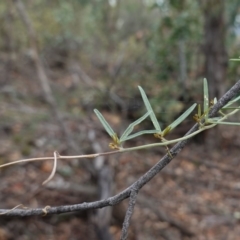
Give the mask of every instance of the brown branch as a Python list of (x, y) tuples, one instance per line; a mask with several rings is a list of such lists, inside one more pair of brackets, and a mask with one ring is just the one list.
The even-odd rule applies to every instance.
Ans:
[[(57, 214), (69, 212), (80, 211), (84, 210), (102, 208), (108, 206), (112, 206), (119, 203), (130, 196), (132, 189), (139, 190), (146, 184), (164, 168), (167, 164), (171, 162), (172, 158), (171, 159), (167, 153), (164, 157), (149, 170), (130, 186), (123, 191), (112, 197), (106, 199), (93, 202), (86, 202), (79, 204), (61, 206), (48, 208), (47, 214)], [(240, 79), (218, 102), (214, 105), (208, 117), (214, 117), (220, 109), (230, 101), (235, 96), (240, 93)], [(5, 213), (5, 216), (16, 216), (20, 217), (27, 216), (41, 216), (43, 212), (42, 208), (37, 208), (33, 209), (26, 209), (28, 210), (16, 209), (12, 210), (11, 212)], [(176, 144), (170, 151), (172, 156), (175, 157), (187, 144), (188, 140), (186, 140)], [(187, 135), (197, 130), (198, 126), (196, 123), (188, 132)], [(10, 210), (8, 209), (0, 209), (0, 213)]]
[(131, 191), (129, 202), (128, 208), (127, 210), (123, 224), (122, 230), (122, 234), (120, 239), (122, 240), (126, 240), (128, 235), (128, 231), (130, 224), (130, 220), (133, 214), (134, 208), (136, 203), (138, 191), (137, 189), (133, 188)]

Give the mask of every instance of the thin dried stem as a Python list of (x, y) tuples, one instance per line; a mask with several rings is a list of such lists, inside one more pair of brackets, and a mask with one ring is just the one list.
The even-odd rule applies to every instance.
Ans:
[[(118, 150), (108, 152), (92, 154), (83, 155), (65, 156), (58, 155), (58, 159), (73, 159), (92, 158), (96, 158), (96, 157), (109, 155), (126, 152), (139, 150), (144, 149), (161, 146), (165, 146), (182, 141), (186, 140), (204, 131), (214, 127), (218, 124), (221, 124), (222, 121), (226, 119), (230, 116), (238, 112), (239, 110), (240, 109), (235, 109), (235, 110), (227, 114), (219, 120), (217, 121), (213, 124), (203, 126), (199, 129), (183, 137), (172, 140), (167, 140), (163, 142), (150, 144), (142, 145), (134, 147), (128, 148), (122, 148)], [(24, 159), (0, 165), (0, 168), (6, 167), (12, 165), (20, 163), (36, 161), (53, 160), (54, 160), (54, 157), (39, 157), (41, 158), (36, 158)]]
[(57, 151), (55, 151), (54, 154), (54, 163), (52, 171), (49, 177), (47, 177), (49, 178), (45, 180), (42, 184), (43, 185), (47, 184), (54, 176), (56, 172), (57, 166), (57, 160), (59, 155)]

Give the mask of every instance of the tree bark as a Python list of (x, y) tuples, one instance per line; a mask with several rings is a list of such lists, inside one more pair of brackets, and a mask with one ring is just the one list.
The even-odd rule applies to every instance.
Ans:
[[(226, 49), (225, 48), (225, 44), (226, 24), (224, 16), (225, 4), (225, 0), (202, 0), (198, 2), (200, 3), (204, 18), (204, 37), (203, 50), (205, 58), (204, 75), (207, 78), (209, 87), (209, 94), (210, 100), (217, 96), (217, 100), (223, 95), (225, 91), (225, 87), (227, 67), (227, 62), (228, 62)], [(212, 131), (207, 133), (207, 137), (204, 133), (204, 142), (207, 142), (206, 146), (211, 149), (220, 145), (220, 138), (218, 128), (216, 128)], [(219, 137), (215, 138), (217, 134)]]
[(224, 94), (225, 90), (225, 85), (227, 66), (227, 53), (225, 48), (225, 44), (226, 24), (224, 16), (224, 8), (225, 10), (224, 0), (202, 0), (204, 1), (199, 1), (201, 6), (202, 11), (204, 15), (204, 42), (203, 49), (205, 57), (205, 75), (209, 82), (209, 86), (210, 98), (212, 99), (215, 97), (219, 98)]

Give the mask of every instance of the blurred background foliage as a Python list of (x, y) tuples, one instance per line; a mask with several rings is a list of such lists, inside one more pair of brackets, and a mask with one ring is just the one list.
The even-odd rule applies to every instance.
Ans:
[[(162, 122), (169, 122), (180, 112), (185, 108), (184, 102), (201, 101), (201, 79), (208, 76), (206, 69), (206, 55), (205, 46), (207, 41), (205, 24), (215, 13), (216, 6), (220, 5), (224, 7), (218, 13), (220, 21), (223, 21), (224, 40), (220, 50), (228, 53), (224, 59), (228, 75), (221, 78), (225, 89), (235, 82), (240, 70), (237, 63), (227, 64), (229, 56), (238, 57), (240, 42), (240, 14), (239, 1), (221, 1), (221, 5), (215, 0), (198, 2), (187, 0), (180, 1), (174, 0), (108, 0), (65, 0), (25, 0), (23, 2), (37, 35), (38, 50), (51, 81), (62, 78), (54, 91), (60, 105), (70, 111), (68, 101), (73, 98), (75, 103), (88, 108), (99, 107), (103, 106), (109, 109), (118, 109), (132, 111), (139, 108), (139, 94), (136, 86), (141, 85), (151, 97), (156, 114), (166, 113), (161, 116)], [(27, 31), (20, 18), (13, 1), (1, 1), (0, 6), (0, 30), (1, 34), (0, 43), (0, 57), (3, 65), (15, 71), (20, 69), (26, 74), (31, 67), (29, 59), (31, 52)], [(81, 84), (74, 83), (74, 79), (70, 80), (65, 76), (76, 71), (80, 77)], [(211, 78), (207, 80), (213, 83), (213, 88), (217, 88), (220, 83)], [(1, 75), (1, 82), (7, 83), (7, 75)], [(65, 88), (61, 88), (61, 84), (70, 88), (70, 92), (65, 93)], [(213, 29), (219, 27), (218, 23), (211, 25)], [(215, 40), (213, 35), (211, 40), (214, 45)], [(65, 98), (61, 98), (62, 94), (65, 94)], [(34, 76), (29, 72), (29, 77)], [(69, 75), (72, 79), (74, 75)]]

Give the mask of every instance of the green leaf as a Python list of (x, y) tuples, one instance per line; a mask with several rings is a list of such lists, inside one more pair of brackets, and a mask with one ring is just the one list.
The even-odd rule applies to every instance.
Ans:
[(165, 129), (170, 128), (170, 130), (168, 132), (175, 128), (177, 126), (184, 120), (188, 117), (191, 112), (193, 111), (197, 104), (195, 103), (187, 110), (178, 118)]
[(240, 61), (240, 59), (228, 59), (231, 61)]
[(198, 104), (198, 116), (200, 119), (201, 115), (201, 106), (202, 105)]
[(144, 130), (139, 132), (138, 132), (134, 134), (128, 136), (125, 140), (126, 141), (133, 138), (137, 137), (144, 134), (152, 134), (159, 133), (159, 131), (157, 130)]
[(162, 137), (165, 137), (172, 129), (170, 125), (168, 126), (164, 129), (162, 133)]
[(209, 123), (216, 124), (230, 125), (235, 126), (240, 126), (240, 123), (234, 122), (224, 122), (218, 121), (220, 122), (216, 121), (209, 121)]
[(207, 122), (213, 122), (214, 121), (215, 122), (221, 119), (223, 117), (216, 117), (212, 118), (209, 118)]
[(213, 102), (215, 105), (217, 102), (217, 98), (215, 96)]
[(240, 96), (239, 96), (234, 99), (228, 102), (223, 108), (223, 109), (228, 108), (228, 106), (232, 105), (234, 103), (239, 100), (240, 100)]
[(96, 109), (94, 109), (94, 111), (101, 123), (107, 132), (111, 137), (116, 136), (116, 134), (108, 123), (100, 112)]
[(204, 78), (203, 83), (203, 88), (204, 100), (203, 111), (206, 115), (205, 116), (205, 120), (209, 119), (208, 118), (209, 102), (208, 86), (208, 83), (206, 78)]
[(240, 109), (240, 107), (223, 107), (224, 111), (226, 109)]
[(127, 136), (132, 132), (135, 126), (139, 124), (148, 117), (151, 113), (152, 112), (148, 112), (141, 117), (129, 125), (127, 129), (125, 130), (120, 139), (120, 142), (122, 142), (126, 141)]
[(150, 117), (153, 124), (156, 130), (159, 130), (157, 131), (161, 132), (161, 128), (155, 115), (152, 108), (150, 103), (143, 89), (139, 86), (138, 87), (139, 89), (143, 100), (146, 108), (147, 108), (147, 111), (150, 112)]

